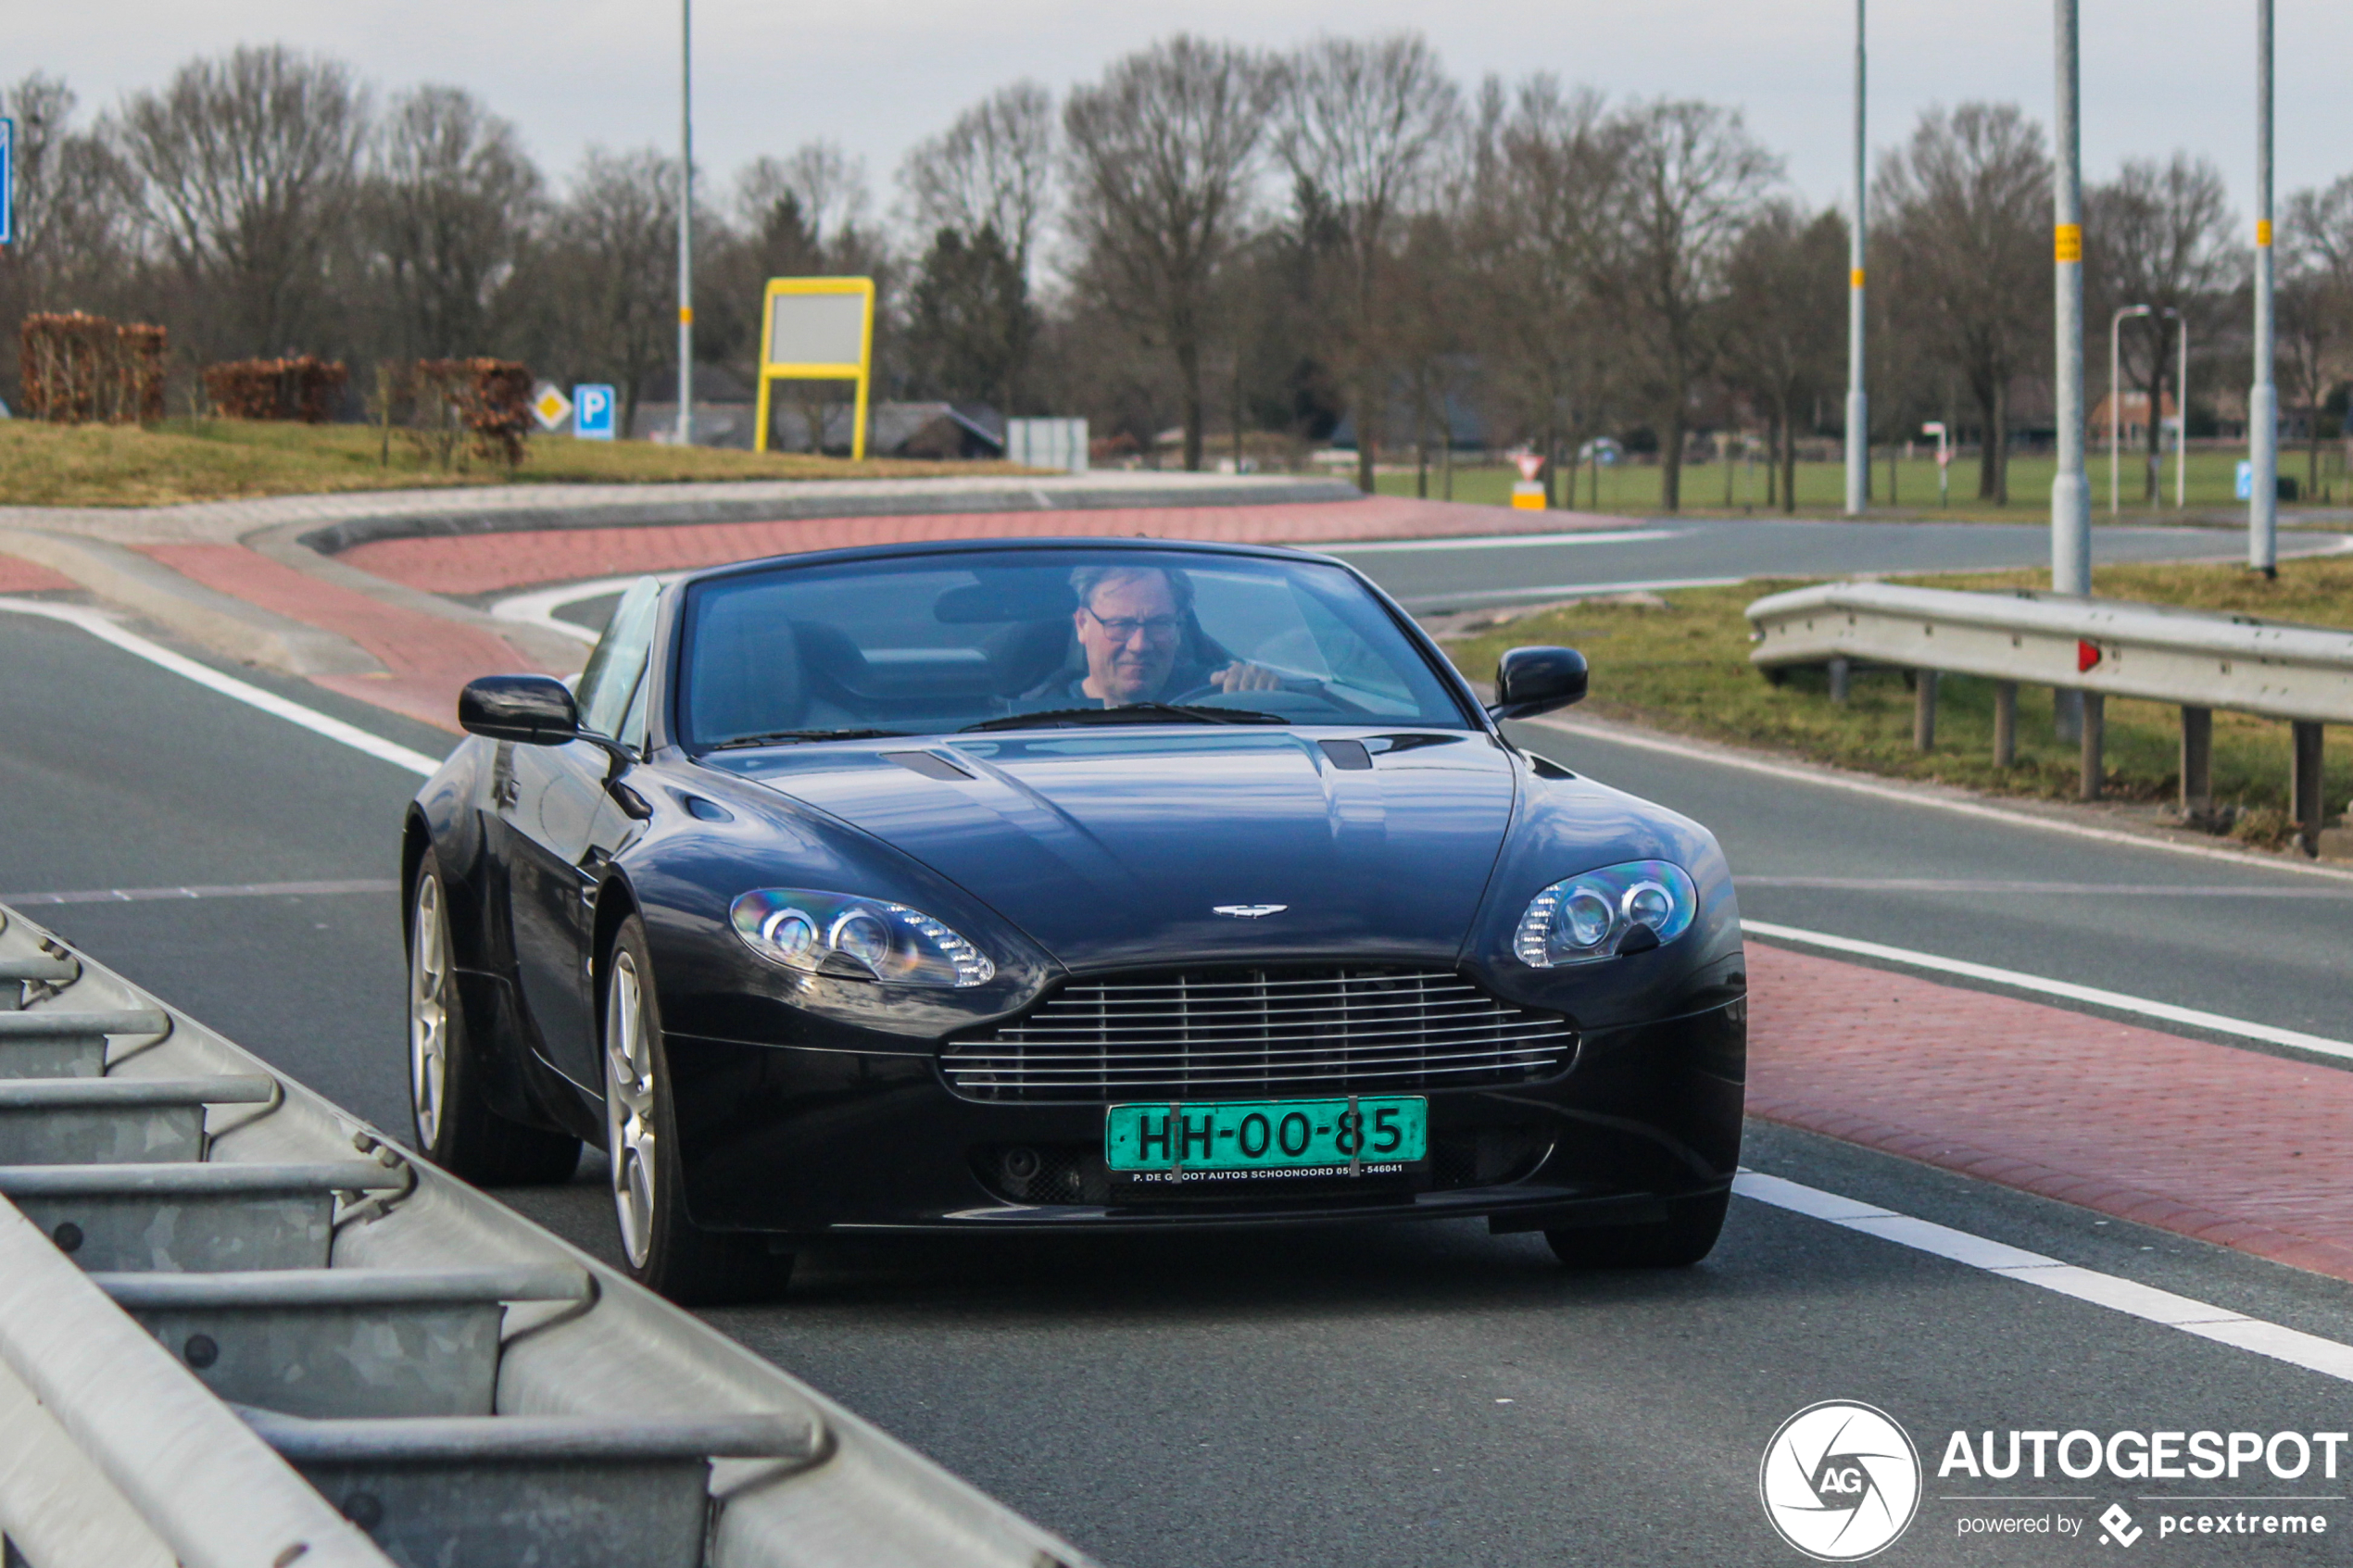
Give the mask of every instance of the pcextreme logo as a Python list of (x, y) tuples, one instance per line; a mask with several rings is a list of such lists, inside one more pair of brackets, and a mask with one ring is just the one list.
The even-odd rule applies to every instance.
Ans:
[(1896, 1541), (1913, 1521), (1920, 1498), (1922, 1471), (1917, 1450), (1901, 1426), (1884, 1412), (1863, 1403), (1831, 1400), (1811, 1405), (1784, 1421), (1767, 1447), (1760, 1468), (1759, 1493), (1768, 1519), (1788, 1545), (1817, 1561), (1844, 1562), (1869, 1558)]

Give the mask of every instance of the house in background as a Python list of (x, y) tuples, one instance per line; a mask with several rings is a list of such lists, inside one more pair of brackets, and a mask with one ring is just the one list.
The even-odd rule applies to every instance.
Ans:
[[(988, 404), (974, 402), (885, 402), (871, 405), (867, 449), (871, 456), (967, 460), (1001, 458), (1004, 454), (1005, 426), (1003, 416)], [(771, 450), (846, 454), (851, 445), (853, 407), (846, 401), (823, 403), (815, 410), (823, 442), (812, 442), (810, 407), (778, 395), (771, 408)]]

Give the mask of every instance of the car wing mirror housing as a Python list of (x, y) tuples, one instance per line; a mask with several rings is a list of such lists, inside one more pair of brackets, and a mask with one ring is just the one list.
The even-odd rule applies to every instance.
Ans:
[(1532, 646), (1509, 649), (1499, 661), (1495, 683), (1497, 701), (1487, 708), (1491, 716), (1498, 721), (1524, 719), (1579, 702), (1588, 693), (1589, 669), (1586, 659), (1575, 649), (1556, 646)]
[(573, 694), (559, 680), (536, 674), (507, 674), (481, 677), (465, 685), (459, 698), (459, 722), (466, 733), (496, 740), (538, 745), (559, 745), (580, 738), (578, 709)]

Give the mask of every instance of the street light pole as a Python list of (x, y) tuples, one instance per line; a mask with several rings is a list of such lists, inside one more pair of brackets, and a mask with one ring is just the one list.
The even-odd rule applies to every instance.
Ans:
[(681, 158), (679, 178), (677, 395), (675, 443), (682, 447), (692, 444), (693, 358), (692, 257), (693, 197), (691, 82), (691, 0), (681, 0), (682, 41), (681, 66)]
[(2257, 0), (2258, 33), (2256, 235), (2254, 268), (2254, 381), (2248, 402), (2250, 456), (2252, 473), (2249, 517), (2248, 566), (2269, 577), (2276, 575), (2277, 475), (2277, 395), (2273, 371), (2274, 345), (2272, 228), (2273, 127), (2272, 122), (2273, 0)]
[(2085, 420), (2083, 383), (2079, 26), (2077, 0), (2056, 0), (2057, 77), (2055, 223), (2057, 471), (2052, 489), (2052, 587), (2060, 594), (2088, 595), (2090, 588), (2088, 489), (2084, 471)]
[(2188, 397), (2186, 378), (2189, 354), (2189, 320), (2186, 311), (2168, 309), (2166, 315), (2175, 320), (2178, 339), (2176, 387), (2178, 423), (2176, 456), (2176, 509), (2184, 509), (2186, 503), (2186, 458)]
[(2120, 307), (2114, 312), (2111, 323), (2111, 346), (2108, 398), (2108, 452), (2110, 462), (2110, 511), (2112, 519), (2119, 515), (2120, 502), (2119, 477), (2119, 432), (2120, 424), (2120, 347), (2121, 320), (2152, 315), (2152, 306), (2141, 304)]
[(1857, 517), (1866, 510), (1869, 482), (1869, 420), (1865, 373), (1866, 292), (1865, 256), (1867, 195), (1865, 0), (1856, 0), (1854, 94), (1854, 210), (1850, 236), (1850, 302), (1849, 386), (1846, 402), (1845, 479), (1844, 512)]

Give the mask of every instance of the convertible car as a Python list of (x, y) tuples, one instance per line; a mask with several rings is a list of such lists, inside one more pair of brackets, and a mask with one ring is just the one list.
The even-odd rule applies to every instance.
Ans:
[(1745, 1067), (1744, 962), (1730, 874), (1705, 828), (1518, 747), (1498, 726), (1582, 697), (1587, 664), (1570, 648), (1519, 648), (1503, 658), (1488, 707), (1404, 611), (1343, 563), (1288, 550), (1101, 539), (933, 545), (834, 551), (728, 566), (628, 589), (576, 685), (528, 674), (480, 679), (460, 698), (465, 739), (417, 796), (404, 824), (410, 1071), (417, 1148), (459, 1175), (492, 1185), (566, 1179), (585, 1140), (606, 1149), (623, 1254), (644, 1283), (682, 1299), (717, 1300), (779, 1288), (798, 1248), (840, 1234), (1120, 1230), (1483, 1216), (1495, 1232), (1540, 1231), (1570, 1263), (1681, 1266), (1714, 1247), (1737, 1160)]

